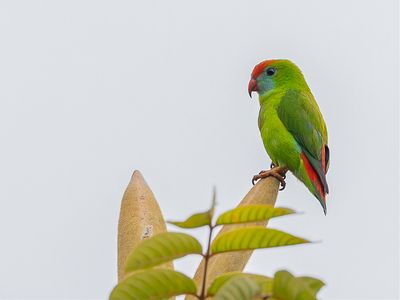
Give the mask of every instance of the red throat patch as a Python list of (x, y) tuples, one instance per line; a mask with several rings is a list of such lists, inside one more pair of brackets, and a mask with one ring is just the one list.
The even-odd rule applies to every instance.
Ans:
[(277, 60), (266, 60), (260, 63), (255, 66), (252, 72), (251, 77), (252, 78), (256, 79), (266, 68), (268, 66), (272, 63), (276, 61)]

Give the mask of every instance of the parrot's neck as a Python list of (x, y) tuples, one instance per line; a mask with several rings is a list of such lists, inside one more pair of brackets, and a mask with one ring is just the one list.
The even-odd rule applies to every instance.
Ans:
[(279, 99), (286, 94), (288, 90), (298, 90), (303, 92), (307, 92), (311, 93), (311, 92), (306, 82), (304, 80), (302, 81), (294, 81), (281, 87), (277, 87), (270, 90), (260, 95), (259, 94), (259, 98), (260, 106), (265, 105), (271, 102), (277, 102), (273, 100)]
[(277, 100), (281, 98), (280, 96), (282, 96), (286, 93), (287, 89), (285, 88), (280, 88), (278, 89), (274, 89), (259, 95), (259, 102), (260, 106), (263, 106), (274, 105), (276, 101)]

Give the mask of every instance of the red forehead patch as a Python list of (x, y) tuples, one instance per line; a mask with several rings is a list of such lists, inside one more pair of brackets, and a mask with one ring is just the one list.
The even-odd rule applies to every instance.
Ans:
[(255, 66), (252, 72), (251, 77), (255, 79), (256, 78), (265, 70), (267, 66), (268, 66), (272, 63), (276, 61), (277, 60), (266, 60), (260, 63)]

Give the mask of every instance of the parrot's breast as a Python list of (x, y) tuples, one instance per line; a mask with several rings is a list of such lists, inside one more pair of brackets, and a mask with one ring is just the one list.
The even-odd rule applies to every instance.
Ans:
[(274, 164), (284, 167), (288, 167), (292, 171), (296, 170), (300, 162), (300, 157), (301, 149), (300, 147), (292, 135), (286, 128), (279, 118), (277, 111), (277, 106), (280, 100), (279, 96), (268, 96), (271, 98), (266, 101), (263, 101), (260, 107), (258, 122), (259, 127), (264, 146), (267, 152)]

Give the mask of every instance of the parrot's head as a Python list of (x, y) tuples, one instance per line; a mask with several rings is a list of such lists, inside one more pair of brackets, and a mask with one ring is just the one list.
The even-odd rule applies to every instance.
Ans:
[(301, 85), (302, 87), (307, 85), (301, 72), (299, 68), (295, 64), (288, 60), (280, 59), (274, 59), (272, 60), (266, 60), (258, 64), (254, 67), (248, 87), (248, 92), (251, 98), (251, 93), (255, 90), (260, 96), (270, 91), (281, 88), (287, 88)]

